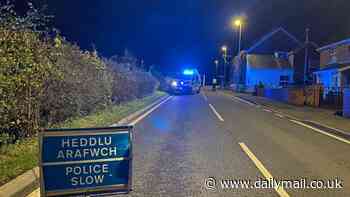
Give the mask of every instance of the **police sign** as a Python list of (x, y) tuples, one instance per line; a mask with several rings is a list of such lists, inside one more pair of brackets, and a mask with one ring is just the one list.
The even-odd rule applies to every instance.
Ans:
[(40, 158), (41, 188), (41, 196), (86, 195), (103, 194), (118, 193), (122, 192), (127, 193), (131, 190), (132, 156), (132, 126), (126, 126), (124, 127), (94, 128), (88, 129), (49, 129), (40, 133)]

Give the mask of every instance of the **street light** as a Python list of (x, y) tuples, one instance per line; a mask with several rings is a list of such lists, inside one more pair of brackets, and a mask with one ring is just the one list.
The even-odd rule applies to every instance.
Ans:
[(223, 68), (223, 77), (221, 79), (221, 83), (223, 88), (225, 86), (226, 72), (227, 57), (228, 57), (227, 53), (228, 49), (226, 45), (224, 45), (224, 47), (223, 45), (221, 49), (223, 52), (223, 57), (224, 61)]
[(238, 27), (242, 25), (242, 21), (239, 19), (237, 19), (233, 22), (236, 24), (234, 25)]
[(233, 20), (233, 24), (234, 26), (239, 28), (239, 42), (238, 51), (238, 55), (241, 51), (241, 47), (242, 37), (242, 27), (243, 23), (242, 19), (238, 18), (238, 19)]
[[(215, 66), (216, 66), (215, 69), (215, 75), (219, 74), (218, 73), (218, 67), (219, 61), (218, 60), (214, 60)], [(217, 77), (217, 76), (216, 75), (216, 77)]]
[(221, 47), (222, 53), (223, 51), (223, 57), (226, 64), (227, 52), (228, 48), (227, 47), (226, 45), (225, 45)]
[(223, 52), (227, 52), (227, 45), (226, 47), (225, 45), (221, 47), (221, 49)]

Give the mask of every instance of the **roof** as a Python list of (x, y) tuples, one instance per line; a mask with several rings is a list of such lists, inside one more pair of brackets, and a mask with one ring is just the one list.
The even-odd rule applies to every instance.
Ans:
[(350, 44), (350, 38), (348, 39), (347, 39), (337, 42), (324, 46), (316, 50), (320, 51), (318, 52), (334, 48), (340, 45), (343, 45)]
[(288, 52), (293, 50), (298, 47), (302, 46), (303, 43), (301, 42), (294, 36), (285, 30), (284, 28), (280, 27), (264, 36), (257, 42), (247, 50), (247, 53), (268, 54), (275, 53), (273, 52), (279, 51), (283, 51)]
[(249, 54), (248, 56), (247, 54), (247, 64), (255, 68), (261, 68), (286, 69), (292, 69), (292, 65), (290, 64), (288, 60), (280, 58), (275, 58), (275, 56), (273, 55), (253, 55)]

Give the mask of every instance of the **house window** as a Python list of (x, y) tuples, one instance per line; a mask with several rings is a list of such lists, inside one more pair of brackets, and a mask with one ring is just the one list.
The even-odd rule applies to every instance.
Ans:
[(280, 86), (284, 87), (288, 85), (289, 83), (289, 76), (283, 75), (281, 76), (280, 77)]
[(329, 48), (330, 59), (331, 57), (331, 62), (335, 63), (336, 61), (337, 63), (336, 49), (334, 48), (330, 49)]
[(330, 48), (332, 49), (329, 49), (330, 56), (334, 57), (335, 55), (336, 57), (336, 49), (334, 48)]
[(276, 59), (283, 59), (288, 60), (288, 53), (286, 52), (275, 52), (275, 54), (274, 54)]

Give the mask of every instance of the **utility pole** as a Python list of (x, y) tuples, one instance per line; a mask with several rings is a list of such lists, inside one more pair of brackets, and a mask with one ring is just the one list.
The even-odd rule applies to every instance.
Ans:
[(307, 77), (308, 74), (309, 64), (309, 52), (308, 48), (309, 42), (309, 35), (310, 29), (308, 28), (306, 28), (306, 33), (305, 48), (305, 55), (304, 70), (304, 84), (305, 86), (308, 79), (308, 75)]

